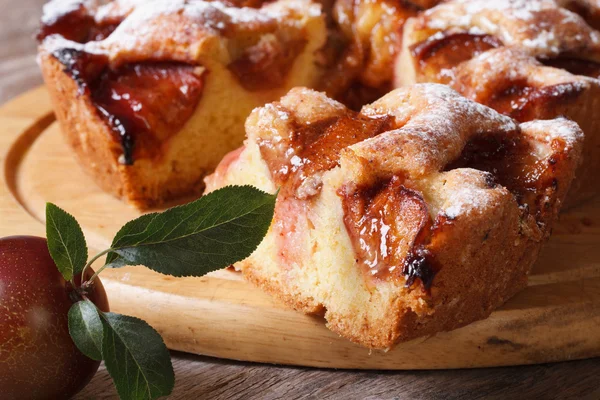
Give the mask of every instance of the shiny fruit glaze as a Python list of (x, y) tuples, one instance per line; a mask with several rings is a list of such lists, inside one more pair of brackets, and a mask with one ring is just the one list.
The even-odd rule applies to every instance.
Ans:
[(458, 33), (442, 33), (433, 36), (429, 39), (411, 47), (412, 54), (418, 62), (419, 68), (423, 77), (420, 81), (436, 82), (449, 84), (454, 79), (452, 69), (460, 63), (468, 60), (488, 50), (501, 46), (502, 42), (495, 37), (490, 35), (474, 34), (463, 32)]
[(253, 46), (247, 48), (240, 57), (228, 65), (228, 69), (236, 76), (239, 84), (249, 91), (262, 91), (277, 88), (283, 86), (290, 70), (297, 57), (303, 50), (306, 44), (306, 40), (292, 40), (283, 42), (275, 36), (264, 36), (268, 39), (263, 39)]
[(489, 172), (497, 183), (505, 187), (514, 194), (517, 201), (522, 207), (523, 211), (534, 216), (539, 223), (543, 222), (546, 217), (546, 213), (551, 212), (548, 202), (550, 197), (549, 193), (557, 190), (560, 183), (556, 178), (556, 171), (567, 159), (564, 142), (560, 139), (553, 139), (549, 145), (555, 155), (547, 159), (541, 159), (537, 157), (533, 144), (524, 138), (522, 133), (516, 131), (511, 135), (483, 135), (475, 138), (467, 143), (460, 157), (448, 166), (447, 170), (458, 168), (473, 168), (482, 171)]
[(600, 63), (588, 60), (584, 60), (572, 57), (560, 57), (546, 60), (539, 60), (545, 65), (566, 70), (573, 74), (586, 76), (598, 79), (600, 78)]
[[(390, 129), (393, 118), (388, 116), (376, 117), (368, 117), (349, 110), (345, 115), (331, 118), (309, 124), (295, 124), (289, 137), (282, 140), (263, 139), (259, 143), (261, 154), (267, 164), (276, 183), (282, 186), (283, 191), (292, 193), (309, 178), (321, 172), (329, 170), (337, 166), (339, 162), (341, 151), (347, 147), (378, 135)], [(283, 115), (288, 115), (288, 111), (282, 109)], [(317, 192), (320, 188), (315, 188)]]
[(126, 65), (116, 70), (106, 69), (91, 86), (92, 99), (100, 113), (109, 123), (115, 135), (120, 138), (124, 149), (124, 164), (132, 164), (136, 158), (152, 158), (160, 156), (163, 144), (173, 135), (179, 131), (192, 115), (200, 99), (203, 87), (204, 68), (172, 62), (150, 62)]
[(96, 108), (100, 117), (106, 121), (112, 132), (114, 139), (121, 144), (123, 151), (122, 164), (130, 165), (138, 158), (154, 159), (161, 156), (164, 143), (181, 129), (193, 114), (201, 98), (204, 86), (204, 78), (206, 71), (202, 67), (176, 62), (146, 62), (127, 64), (115, 69), (110, 67), (106, 56), (66, 48), (53, 52), (54, 57), (64, 65), (65, 71), (77, 82), (80, 94), (88, 94)]
[(432, 255), (426, 248), (431, 234), (431, 221), (427, 205), (420, 193), (405, 186), (402, 177), (394, 176), (389, 180), (381, 181), (377, 185), (340, 192), (343, 197), (344, 221), (355, 251), (366, 275), (374, 279), (406, 279), (406, 285), (411, 286), (418, 277), (425, 289), (429, 289), (438, 269)]
[(96, 22), (94, 18), (88, 11), (82, 3), (78, 7), (68, 12), (55, 17), (53, 20), (42, 23), (37, 33), (36, 38), (41, 43), (46, 37), (57, 34), (66, 39), (81, 43), (102, 40), (107, 37), (117, 28), (121, 21), (120, 19), (108, 20), (101, 23)]

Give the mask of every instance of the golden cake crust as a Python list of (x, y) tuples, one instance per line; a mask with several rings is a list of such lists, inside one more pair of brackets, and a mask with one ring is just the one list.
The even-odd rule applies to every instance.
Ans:
[[(126, 186), (117, 167), (119, 157), (122, 153), (121, 146), (111, 139), (111, 134), (108, 128), (100, 119), (93, 106), (88, 98), (82, 98), (78, 101), (72, 101), (77, 95), (79, 89), (76, 82), (63, 72), (64, 66), (57, 60), (52, 57), (47, 57), (40, 60), (43, 75), (46, 82), (53, 82), (47, 88), (54, 103), (54, 110), (59, 121), (70, 129), (62, 129), (66, 141), (72, 149), (80, 164), (90, 176), (93, 176), (98, 185), (105, 191), (119, 197), (133, 197), (134, 193), (126, 193)], [(105, 131), (101, 134), (83, 135), (79, 132), (96, 132), (99, 128)]]
[[(565, 53), (570, 53), (597, 59), (600, 34), (592, 28), (577, 14), (558, 6), (554, 0), (500, 0), (492, 2), (485, 0), (450, 0), (428, 10), (416, 17), (411, 28), (421, 41), (430, 37), (437, 32), (452, 31), (469, 31), (473, 33), (484, 33), (496, 36), (506, 46), (518, 47), (537, 57), (550, 57)], [(414, 43), (415, 39), (412, 35), (410, 41)]]

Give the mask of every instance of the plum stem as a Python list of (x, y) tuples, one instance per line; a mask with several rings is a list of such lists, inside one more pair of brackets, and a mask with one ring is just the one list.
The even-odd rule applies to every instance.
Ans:
[[(99, 253), (90, 260), (84, 267), (82, 271), (81, 276), (82, 286), (85, 282), (85, 274), (88, 268), (97, 260), (101, 257), (105, 255), (113, 249), (109, 248)], [(90, 283), (104, 268), (106, 266), (104, 266), (98, 270), (89, 280)]]

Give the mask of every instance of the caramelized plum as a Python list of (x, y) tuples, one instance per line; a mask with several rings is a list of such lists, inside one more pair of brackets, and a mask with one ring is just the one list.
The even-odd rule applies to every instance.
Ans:
[(543, 64), (552, 67), (566, 70), (573, 74), (586, 76), (598, 79), (600, 78), (600, 63), (592, 61), (568, 57), (560, 57), (551, 59), (542, 60)]
[(522, 80), (518, 80), (513, 82), (507, 81), (505, 89), (500, 89), (483, 96), (476, 100), (503, 114), (522, 122), (538, 119), (543, 117), (550, 118), (562, 114), (561, 110), (572, 101), (576, 100), (582, 92), (582, 87), (579, 85), (568, 83), (547, 86), (536, 88), (528, 85), (526, 81)]
[(78, 7), (63, 14), (56, 16), (50, 20), (43, 20), (36, 37), (39, 42), (43, 41), (46, 37), (54, 34), (58, 34), (66, 39), (81, 43), (97, 40), (101, 40), (107, 37), (114, 31), (121, 21), (119, 20), (106, 21), (102, 23), (97, 23), (94, 18), (88, 11), (82, 3)]
[[(359, 264), (363, 266), (366, 281), (403, 278), (409, 287), (419, 278), (426, 290), (430, 287), (436, 272), (435, 262), (426, 247), (435, 229), (431, 223), (427, 207), (420, 193), (404, 186), (402, 177), (395, 176), (390, 180), (368, 187), (351, 189), (345, 188), (338, 193), (342, 197), (345, 225), (350, 235)], [(367, 116), (348, 110), (343, 115), (327, 118), (308, 124), (301, 124), (293, 120), (293, 113), (279, 106), (278, 112), (285, 120), (292, 118), (290, 136), (259, 140), (260, 151), (275, 181), (283, 189), (275, 209), (277, 223), (274, 228), (282, 239), (280, 254), (284, 265), (288, 265), (291, 259), (299, 259), (297, 247), (290, 238), (297, 236), (300, 242), (304, 228), (305, 201), (320, 191), (320, 173), (334, 168), (338, 165), (342, 149), (393, 129), (394, 119), (391, 115)]]
[(264, 140), (260, 142), (261, 154), (266, 161), (276, 182), (293, 192), (308, 178), (320, 172), (331, 169), (338, 165), (341, 149), (375, 136), (389, 129), (393, 120), (391, 116), (373, 117), (367, 117), (349, 110), (345, 116), (331, 118), (307, 125), (297, 125), (282, 154), (281, 148), (270, 141)]
[(239, 82), (246, 90), (251, 91), (267, 90), (279, 87), (283, 85), (288, 73), (296, 58), (304, 48), (306, 44), (306, 40), (296, 40), (286, 43), (282, 43), (275, 35), (267, 35), (255, 45), (250, 47), (236, 60), (228, 66), (229, 70), (237, 77)]
[(468, 60), (488, 50), (501, 46), (502, 42), (494, 36), (463, 32), (459, 33), (442, 33), (433, 36), (429, 39), (425, 41), (412, 46), (412, 54), (418, 61), (421, 72), (424, 76), (426, 81), (433, 81), (443, 83), (449, 83), (453, 80), (452, 69), (460, 63)]
[(57, 34), (69, 40), (81, 43), (87, 41), (88, 36), (91, 29), (94, 24), (94, 18), (90, 15), (82, 4), (77, 8), (57, 17), (52, 20), (43, 21), (36, 36), (37, 40), (40, 42), (48, 36), (55, 34)]
[[(151, 158), (160, 155), (161, 145), (172, 135), (179, 131), (192, 115), (201, 97), (204, 84), (205, 69), (201, 67), (175, 62), (150, 62), (127, 64), (115, 70), (111, 69), (105, 56), (72, 49), (62, 49), (55, 52), (54, 56), (65, 66), (65, 71), (77, 82), (81, 94), (89, 94), (100, 115), (110, 126), (116, 140), (120, 142), (123, 148), (122, 164), (131, 165), (136, 157)], [(137, 141), (141, 136), (143, 140)]]
[(485, 104), (490, 107), (503, 114), (514, 117), (524, 109), (527, 105), (529, 100), (529, 96), (535, 89), (527, 85), (526, 82), (514, 82), (509, 85), (503, 90), (494, 93), (490, 99)]
[(432, 233), (428, 208), (420, 193), (404, 186), (402, 177), (394, 176), (391, 180), (366, 188), (339, 191), (343, 201), (345, 226), (352, 239), (355, 252), (367, 278), (384, 279), (404, 277), (407, 286), (411, 286), (418, 277), (426, 290), (430, 287), (437, 270), (431, 254), (426, 247)]
[(594, 1), (584, 0), (571, 0), (565, 1), (563, 0), (560, 5), (580, 15), (589, 25), (595, 29), (600, 29), (600, 12), (598, 9), (597, 3), (594, 4)]
[(555, 169), (567, 154), (562, 154), (564, 143), (558, 139), (553, 140), (550, 145), (557, 155), (549, 159), (538, 158), (532, 144), (523, 138), (520, 133), (516, 132), (512, 135), (491, 135), (479, 136), (468, 142), (459, 158), (448, 166), (447, 170), (466, 167), (488, 172), (493, 175), (496, 181), (514, 194), (519, 204), (525, 206), (524, 210), (534, 215), (538, 221), (543, 222), (547, 208), (544, 202), (548, 200), (547, 189), (556, 190), (558, 183), (555, 178)]
[[(171, 62), (130, 64), (115, 71), (107, 69), (90, 85), (92, 99), (100, 113), (108, 122), (116, 136), (120, 138), (124, 151), (124, 164), (132, 164), (134, 159), (134, 149), (136, 157), (147, 158), (155, 157), (163, 142), (181, 129), (193, 113), (200, 99), (203, 87), (203, 68)], [(143, 140), (135, 141), (142, 136)]]

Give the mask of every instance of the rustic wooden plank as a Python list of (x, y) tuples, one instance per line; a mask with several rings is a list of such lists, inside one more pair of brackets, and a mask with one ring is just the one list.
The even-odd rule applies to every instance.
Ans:
[[(248, 363), (234, 363), (227, 361), (178, 353), (173, 353), (174, 365), (177, 380), (172, 399), (261, 399), (265, 400), (286, 399), (441, 399), (448, 400), (471, 399), (600, 399), (600, 386), (598, 382), (598, 360), (590, 360), (531, 366), (467, 370), (435, 371), (376, 372), (360, 371), (333, 371), (309, 368), (279, 367)], [(117, 399), (108, 374), (102, 367), (91, 383), (77, 398), (82, 399)]]

